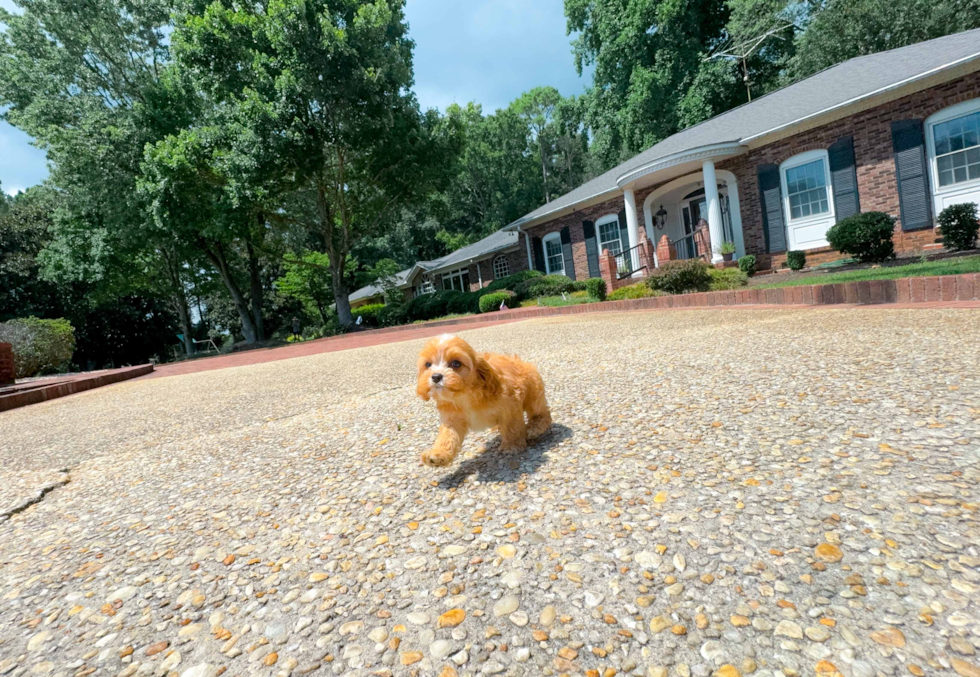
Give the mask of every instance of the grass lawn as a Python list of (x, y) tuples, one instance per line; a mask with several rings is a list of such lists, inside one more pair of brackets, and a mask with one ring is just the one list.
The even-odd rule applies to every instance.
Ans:
[(559, 307), (597, 302), (595, 298), (590, 297), (586, 292), (574, 292), (565, 298), (559, 295), (555, 296), (541, 297), (520, 303), (520, 307), (531, 307), (536, 306)]
[[(831, 284), (871, 280), (894, 279), (909, 277), (951, 275), (973, 273), (980, 273), (980, 256), (965, 257), (913, 263), (905, 265), (895, 265), (846, 271), (835, 273), (813, 273), (781, 281), (763, 282), (766, 278), (757, 278), (761, 284), (750, 284), (752, 288), (760, 289), (820, 284)], [(779, 278), (778, 273), (767, 278)]]

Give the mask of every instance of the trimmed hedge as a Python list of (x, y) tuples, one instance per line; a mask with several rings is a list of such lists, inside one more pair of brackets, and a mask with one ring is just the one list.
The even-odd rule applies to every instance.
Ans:
[(387, 306), (382, 303), (375, 303), (362, 306), (352, 310), (352, 314), (356, 323), (357, 316), (362, 318), (362, 326), (377, 327), (382, 326), (379, 317)]
[(747, 275), (751, 277), (756, 271), (757, 259), (755, 255), (748, 254), (741, 257), (738, 261), (738, 268)]
[(709, 273), (710, 266), (700, 258), (665, 262), (651, 274), (646, 283), (652, 290), (664, 292), (668, 294), (675, 294), (708, 291), (712, 279)]
[(786, 264), (791, 270), (796, 271), (801, 270), (806, 264), (806, 255), (804, 251), (798, 250), (792, 250), (787, 252)]
[(518, 298), (522, 300), (548, 296), (554, 296), (572, 292), (586, 290), (585, 281), (574, 281), (564, 275), (556, 274), (527, 279), (517, 284), (513, 290)]
[(605, 281), (601, 278), (590, 278), (585, 281), (586, 289), (590, 297), (591, 297), (601, 302), (607, 299), (607, 287)]
[(712, 291), (729, 290), (742, 288), (748, 284), (748, 274), (737, 268), (714, 269), (713, 268), (708, 271), (711, 278), (710, 289)]
[(849, 254), (859, 261), (869, 263), (879, 263), (895, 257), (893, 238), (895, 218), (883, 212), (865, 212), (846, 218), (829, 229), (826, 234), (827, 240), (832, 247), (842, 253)]
[(486, 286), (482, 291), (485, 293), (489, 293), (503, 289), (513, 290), (518, 284), (532, 278), (539, 278), (545, 275), (538, 270), (525, 270), (502, 278), (495, 280)]
[(493, 312), (499, 310), (501, 303), (507, 303), (508, 307), (513, 307), (515, 294), (512, 290), (502, 290), (482, 295), (479, 299), (479, 311), (482, 313)]
[(41, 374), (62, 372), (68, 367), (75, 349), (74, 329), (67, 319), (40, 319), (33, 316), (0, 323), (0, 342), (12, 344), (15, 368), (15, 378), (26, 378)]
[(647, 284), (641, 282), (619, 288), (615, 290), (607, 295), (607, 300), (612, 301), (635, 299), (663, 295), (665, 293), (652, 290)]
[(976, 247), (980, 223), (978, 223), (977, 205), (971, 202), (948, 206), (936, 218), (943, 241), (945, 247), (954, 251), (970, 250)]

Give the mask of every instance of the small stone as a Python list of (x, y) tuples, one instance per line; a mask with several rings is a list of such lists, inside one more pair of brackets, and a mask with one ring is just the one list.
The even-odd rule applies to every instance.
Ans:
[(497, 554), (504, 559), (510, 559), (516, 556), (517, 551), (514, 545), (509, 544), (505, 544), (497, 548)]
[(522, 627), (526, 626), (528, 624), (529, 620), (528, 614), (522, 611), (517, 611), (509, 615), (509, 620), (515, 625)]
[(50, 638), (51, 632), (43, 631), (36, 634), (27, 642), (27, 650), (33, 652), (40, 648), (42, 644)]
[(720, 667), (715, 671), (714, 676), (717, 677), (741, 677), (740, 671), (734, 666), (730, 664), (725, 664)]
[(339, 629), (339, 633), (341, 636), (354, 635), (358, 634), (363, 629), (364, 625), (363, 621), (351, 621), (341, 625)]
[(825, 626), (813, 626), (805, 629), (805, 634), (811, 641), (820, 642), (826, 642), (830, 637), (830, 633)]
[(980, 677), (980, 668), (972, 663), (954, 657), (950, 657), (950, 662), (955, 672), (962, 677)]
[(404, 666), (412, 665), (421, 661), (424, 657), (422, 653), (418, 651), (408, 651), (402, 653), (400, 657), (401, 664)]
[(278, 660), (278, 655), (276, 652), (272, 652), (267, 654), (263, 660), (263, 664), (266, 666), (271, 666), (275, 664)]
[(407, 619), (409, 622), (415, 625), (427, 625), (430, 621), (430, 615), (425, 612), (413, 612), (408, 614)]
[(181, 677), (207, 677), (211, 668), (210, 664), (204, 663), (190, 667), (181, 673)]
[(466, 616), (465, 610), (456, 608), (446, 612), (439, 616), (437, 622), (437, 626), (440, 628), (450, 628), (455, 627), (462, 623)]
[(429, 645), (429, 652), (433, 659), (440, 660), (448, 656), (452, 650), (452, 644), (446, 640), (436, 640)]
[(541, 612), (539, 618), (539, 622), (542, 626), (549, 627), (553, 624), (556, 618), (556, 610), (554, 606), (548, 604)]
[(512, 595), (506, 595), (493, 605), (493, 612), (495, 617), (499, 617), (509, 615), (518, 609), (520, 604), (518, 596)]
[(885, 646), (889, 646), (897, 648), (903, 648), (906, 644), (906, 640), (904, 635), (898, 628), (888, 628), (883, 630), (873, 632), (869, 635), (871, 639), (877, 643)]
[(669, 627), (670, 623), (664, 616), (658, 616), (651, 619), (649, 627), (652, 633), (658, 634)]
[(775, 636), (783, 636), (795, 639), (803, 639), (803, 632), (801, 627), (797, 624), (788, 620), (782, 620), (777, 625), (774, 632)]
[(437, 677), (458, 677), (458, 672), (451, 666), (447, 665), (442, 668)]
[(169, 641), (164, 640), (154, 643), (150, 645), (146, 648), (145, 655), (149, 656), (153, 656), (163, 651), (169, 647)]
[(833, 563), (840, 562), (843, 557), (843, 553), (838, 546), (828, 543), (822, 543), (814, 549), (814, 554), (817, 559), (824, 562)]
[(377, 627), (372, 629), (368, 636), (371, 640), (377, 643), (381, 643), (385, 641), (388, 637), (388, 631), (383, 627)]

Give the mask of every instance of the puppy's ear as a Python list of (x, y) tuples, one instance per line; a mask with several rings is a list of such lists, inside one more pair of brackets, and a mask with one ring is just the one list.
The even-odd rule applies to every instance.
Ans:
[(424, 401), (429, 401), (429, 390), (426, 384), (423, 383), (420, 378), (416, 391), (417, 395)]
[(484, 392), (489, 396), (495, 396), (499, 394), (501, 390), (501, 385), (499, 377), (492, 367), (483, 357), (477, 356), (474, 362), (475, 372), (483, 387)]

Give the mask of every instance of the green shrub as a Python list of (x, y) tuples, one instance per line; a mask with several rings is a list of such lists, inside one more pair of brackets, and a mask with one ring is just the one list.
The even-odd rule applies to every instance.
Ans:
[(652, 289), (645, 283), (641, 282), (619, 288), (608, 294), (607, 300), (613, 301), (633, 299), (664, 295), (664, 293)]
[(804, 251), (798, 250), (792, 250), (787, 252), (786, 264), (792, 270), (797, 271), (802, 269), (806, 264), (806, 255)]
[(971, 202), (948, 206), (941, 211), (937, 219), (944, 246), (949, 249), (956, 251), (968, 250), (976, 247), (979, 227), (977, 209), (977, 205)]
[(12, 347), (15, 367), (15, 378), (25, 378), (41, 374), (62, 372), (68, 367), (75, 349), (74, 329), (67, 319), (41, 319), (34, 317), (29, 317), (0, 323), (0, 342), (10, 343)]
[(356, 323), (358, 317), (362, 317), (362, 326), (375, 327), (382, 326), (379, 319), (386, 307), (384, 303), (377, 303), (364, 305), (352, 310), (352, 315)]
[(591, 278), (585, 281), (587, 291), (590, 296), (600, 302), (606, 300), (607, 294), (607, 287), (605, 281), (601, 278)]
[(572, 292), (585, 290), (585, 281), (574, 281), (563, 275), (557, 274), (538, 277), (533, 277), (517, 284), (513, 290), (519, 299), (535, 298), (545, 296), (554, 296)]
[(533, 278), (538, 278), (544, 276), (542, 272), (535, 270), (524, 270), (502, 278), (495, 280), (486, 286), (482, 291), (485, 293), (489, 293), (503, 289), (507, 289), (514, 290), (517, 284)]
[(559, 307), (584, 304), (595, 302), (595, 299), (589, 296), (587, 292), (582, 291), (568, 294), (564, 297), (559, 295), (542, 297), (537, 298), (535, 305), (550, 307)]
[(842, 253), (848, 254), (862, 262), (881, 262), (894, 257), (894, 245), (892, 239), (894, 231), (894, 218), (884, 212), (865, 212), (846, 218), (829, 229), (826, 236), (830, 246)]
[(742, 256), (738, 261), (738, 266), (740, 270), (750, 277), (755, 274), (757, 261), (756, 256), (749, 254)]
[(480, 312), (480, 298), (482, 294), (479, 292), (458, 292), (450, 298), (447, 304), (448, 313), (457, 315), (474, 314)]
[(505, 289), (485, 294), (479, 298), (479, 311), (482, 313), (497, 311), (502, 303), (507, 303), (508, 307), (512, 307), (515, 295), (513, 291)]
[(711, 277), (710, 290), (714, 291), (723, 290), (739, 289), (747, 285), (748, 281), (748, 274), (737, 268), (714, 269), (713, 268), (708, 271)]
[(710, 268), (702, 259), (688, 259), (677, 261), (667, 261), (657, 268), (647, 280), (647, 284), (651, 289), (669, 294), (678, 294), (692, 292), (707, 291), (711, 283)]

